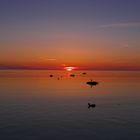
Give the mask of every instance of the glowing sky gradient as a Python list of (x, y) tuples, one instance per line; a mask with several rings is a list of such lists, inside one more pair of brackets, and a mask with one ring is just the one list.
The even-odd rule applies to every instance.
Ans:
[(80, 69), (107, 70), (140, 70), (140, 1), (138, 0), (0, 0), (0, 69), (62, 69), (67, 66), (77, 67)]

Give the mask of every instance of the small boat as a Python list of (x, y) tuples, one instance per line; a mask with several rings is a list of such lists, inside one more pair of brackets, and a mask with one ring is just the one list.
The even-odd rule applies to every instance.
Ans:
[(73, 74), (70, 74), (70, 77), (75, 77), (77, 75)]
[(97, 85), (99, 83), (95, 81), (90, 80), (92, 81), (87, 82), (87, 84), (93, 86), (93, 85)]
[(52, 73), (51, 75), (50, 73), (50, 77), (53, 77)]
[(85, 75), (88, 73), (84, 72), (81, 74)]

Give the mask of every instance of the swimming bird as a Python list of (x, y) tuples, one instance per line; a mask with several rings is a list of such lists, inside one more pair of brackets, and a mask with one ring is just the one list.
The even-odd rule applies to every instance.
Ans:
[(88, 108), (95, 108), (96, 106), (96, 104), (92, 104), (88, 103)]

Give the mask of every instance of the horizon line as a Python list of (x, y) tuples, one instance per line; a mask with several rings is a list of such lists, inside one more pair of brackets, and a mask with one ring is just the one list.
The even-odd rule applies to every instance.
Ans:
[[(118, 68), (120, 69), (77, 69), (72, 71), (81, 71), (83, 70), (86, 71), (84, 70), (89, 71), (140, 71), (140, 69), (129, 69), (121, 68), (123, 69)], [(67, 71), (64, 69), (53, 69), (39, 68), (0, 68), (0, 70), (58, 70)]]

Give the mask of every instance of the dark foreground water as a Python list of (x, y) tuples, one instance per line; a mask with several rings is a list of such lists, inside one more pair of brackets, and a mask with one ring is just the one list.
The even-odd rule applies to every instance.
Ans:
[[(0, 140), (140, 140), (140, 72), (121, 72), (117, 71), (113, 72), (111, 71), (107, 72), (103, 71), (99, 72), (95, 71), (87, 71), (86, 75), (81, 74), (84, 71), (72, 71), (77, 75), (74, 77), (69, 77), (70, 73), (63, 71), (0, 71)], [(85, 84), (91, 79), (99, 82), (99, 85), (91, 87)], [(96, 107), (88, 109), (88, 102), (96, 104)], [(49, 74), (54, 74), (54, 77), (50, 78)]]

